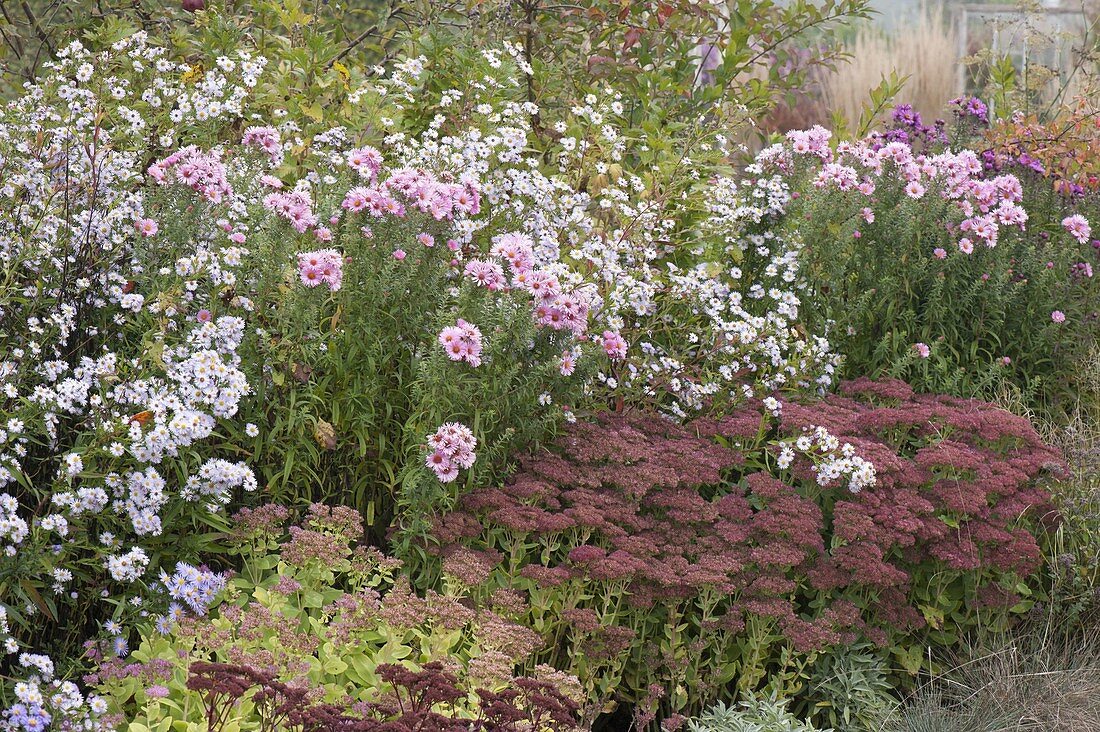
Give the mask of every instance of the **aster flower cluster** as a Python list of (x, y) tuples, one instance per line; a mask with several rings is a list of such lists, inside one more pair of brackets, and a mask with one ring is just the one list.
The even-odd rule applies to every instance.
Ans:
[(472, 432), (464, 425), (452, 422), (441, 425), (438, 430), (427, 438), (428, 455), (425, 462), (442, 484), (454, 481), (458, 475), (459, 468), (470, 469), (476, 460), (475, 450), (477, 441)]
[(116, 728), (106, 720), (108, 705), (105, 699), (96, 695), (84, 696), (74, 682), (52, 679), (52, 673), (33, 676), (30, 680), (16, 682), (12, 689), (16, 701), (0, 714), (0, 730), (7, 732), (46, 732), (51, 729), (82, 730), (89, 732), (107, 732)]
[[(814, 428), (811, 435), (803, 435), (793, 440), (794, 449), (803, 454), (811, 456), (815, 463), (813, 469), (816, 474), (816, 482), (824, 488), (841, 479), (845, 479), (850, 492), (855, 493), (874, 486), (876, 482), (875, 468), (872, 463), (856, 454), (856, 448), (848, 442), (842, 443), (825, 428), (819, 426)], [(789, 447), (783, 447), (777, 462), (781, 467), (787, 467), (793, 460), (793, 454), (785, 460), (785, 454)]]
[(463, 361), (475, 368), (481, 364), (482, 342), (481, 330), (476, 326), (460, 318), (455, 325), (446, 327), (440, 331), (437, 340), (444, 350), (448, 358), (454, 361)]
[[(550, 268), (544, 269), (535, 267), (534, 243), (530, 237), (523, 233), (513, 232), (496, 236), (489, 254), (507, 263), (511, 276), (511, 287), (527, 292), (532, 297), (535, 319), (538, 324), (556, 330), (565, 329), (580, 337), (587, 331), (590, 304), (575, 292), (568, 292)], [(500, 289), (504, 281), (501, 266), (494, 262), (471, 262), (467, 267), (474, 266), (481, 276), (471, 278), (491, 290)], [(490, 277), (484, 274), (486, 269), (493, 273)]]
[(947, 136), (944, 128), (946, 124), (944, 120), (938, 119), (931, 125), (925, 125), (919, 112), (915, 111), (910, 104), (900, 104), (895, 107), (891, 115), (891, 124), (882, 135), (884, 142), (901, 142), (915, 147), (920, 146), (928, 147), (947, 143)]
[(343, 256), (334, 249), (325, 249), (296, 254), (299, 277), (302, 283), (308, 287), (316, 287), (322, 283), (327, 285), (330, 291), (336, 292), (340, 289), (343, 278)]
[(144, 574), (149, 563), (149, 558), (145, 551), (137, 546), (124, 553), (108, 555), (104, 560), (104, 565), (111, 578), (120, 583), (131, 583), (141, 578)]
[[(424, 171), (410, 168), (396, 169), (385, 181), (350, 188), (345, 195), (341, 206), (351, 213), (368, 213), (373, 219), (388, 216), (405, 217), (407, 205), (439, 221), (449, 221), (480, 212), (480, 195), (474, 186), (467, 184), (444, 183)], [(375, 150), (369, 153), (360, 148), (347, 153), (348, 164), (362, 176), (375, 180), (382, 166), (382, 154)], [(366, 162), (355, 163), (359, 159)]]
[(1081, 244), (1086, 244), (1090, 239), (1092, 231), (1088, 220), (1083, 216), (1078, 214), (1065, 217), (1061, 222), (1064, 229), (1075, 239)]
[(4, 543), (3, 552), (10, 557), (17, 551), (17, 546), (25, 540), (29, 533), (28, 523), (18, 515), (18, 501), (8, 493), (2, 493), (0, 497), (0, 538)]
[[(575, 326), (586, 320), (623, 337), (628, 353), (617, 368), (598, 374), (603, 389), (657, 403), (680, 416), (714, 402), (736, 401), (778, 388), (827, 386), (835, 357), (822, 334), (805, 338), (795, 327), (803, 282), (797, 268), (797, 246), (772, 236), (766, 224), (785, 210), (791, 194), (780, 176), (763, 176), (743, 191), (728, 177), (710, 181), (699, 202), (711, 215), (682, 242), (678, 222), (689, 214), (671, 197), (649, 195), (643, 178), (622, 172), (621, 162), (628, 144), (616, 126), (623, 111), (622, 100), (609, 90), (606, 100), (589, 94), (556, 129), (562, 136), (557, 154), (559, 173), (545, 174), (511, 142), (528, 136), (532, 104), (482, 105), (493, 135), (475, 127), (470, 132), (397, 143), (396, 150), (407, 164), (429, 167), (458, 157), (468, 161), (468, 169), (481, 177), (481, 189), (515, 232), (496, 238), (491, 254), (504, 262), (469, 261), (463, 274), (470, 280), (493, 291), (518, 286), (533, 292), (538, 322), (556, 328)], [(594, 165), (601, 187), (581, 193), (572, 185), (577, 165), (587, 169)], [(677, 339), (653, 337), (673, 324), (693, 323), (702, 311), (707, 318), (687, 334), (677, 330)], [(670, 255), (690, 249), (698, 262), (687, 269)], [(553, 278), (549, 292), (542, 285), (543, 277), (522, 274), (528, 267)], [(744, 264), (730, 267), (729, 258)]]
[(285, 156), (279, 130), (270, 126), (254, 126), (247, 127), (242, 137), (242, 144), (246, 146), (253, 145), (260, 148), (268, 155), (273, 166), (281, 165)]
[[(242, 117), (247, 96), (265, 65), (243, 52), (202, 73), (171, 62), (139, 32), (95, 55), (76, 43), (59, 50), (49, 75), (0, 109), (0, 264), (10, 286), (0, 296), (0, 387), (0, 489), (0, 545), (4, 563), (14, 556), (23, 585), (53, 592), (57, 617), (66, 619), (70, 601), (94, 607), (74, 578), (87, 576), (76, 567), (100, 567), (105, 599), (131, 613), (141, 612), (146, 575), (155, 556), (140, 540), (164, 533), (165, 510), (180, 518), (190, 510), (176, 496), (202, 498), (200, 510), (219, 510), (231, 489), (256, 485), (248, 467), (201, 454), (220, 421), (232, 418), (249, 389), (238, 354), (251, 301), (230, 292), (246, 254), (241, 193), (256, 176), (245, 161), (186, 144), (191, 135)], [(3, 633), (8, 650), (58, 632), (29, 595), (20, 593), (20, 622)], [(93, 729), (92, 721), (77, 723), (47, 704), (54, 728)], [(174, 152), (146, 167), (149, 139)], [(168, 225), (187, 226), (187, 241), (166, 241)]]
[(200, 150), (194, 146), (188, 146), (173, 153), (161, 160), (154, 163), (147, 169), (147, 173), (152, 180), (161, 185), (176, 183), (190, 187), (211, 203), (217, 203), (232, 195), (232, 189), (226, 175), (226, 169), (217, 155)]
[(11, 634), (11, 628), (8, 619), (8, 610), (4, 607), (0, 605), (0, 646), (5, 654), (12, 654), (18, 652), (19, 646), (16, 640)]
[(931, 190), (953, 205), (958, 214), (956, 219), (944, 223), (953, 231), (958, 232), (957, 247), (963, 254), (972, 254), (976, 243), (995, 248), (1003, 228), (1024, 229), (1029, 216), (1020, 204), (1024, 188), (1014, 175), (1002, 175), (986, 180), (980, 158), (972, 151), (917, 154), (908, 143), (898, 141), (880, 142), (874, 138), (837, 144), (835, 152), (830, 146), (831, 133), (819, 127), (811, 132), (789, 132), (786, 146), (777, 145), (763, 151), (757, 158), (768, 166), (789, 173), (804, 157), (815, 161), (812, 185), (817, 188), (858, 194), (870, 201), (880, 186), (892, 185), (895, 178), (902, 183), (904, 193), (909, 199), (920, 200)]
[(949, 105), (955, 108), (955, 113), (960, 119), (973, 121), (985, 125), (989, 124), (988, 106), (977, 97), (969, 96), (965, 96), (956, 98), (950, 101)]
[(179, 621), (183, 609), (181, 604), (197, 616), (205, 616), (209, 608), (226, 587), (226, 575), (195, 567), (186, 563), (181, 562), (176, 565), (175, 572), (170, 576), (162, 569), (160, 576), (160, 582), (174, 603), (170, 605), (168, 614), (158, 619), (157, 623), (160, 627), (169, 621)]

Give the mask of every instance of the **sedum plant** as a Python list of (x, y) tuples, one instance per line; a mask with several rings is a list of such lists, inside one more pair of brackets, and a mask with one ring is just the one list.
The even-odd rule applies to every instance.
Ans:
[(701, 418), (681, 426), (645, 413), (608, 414), (565, 430), (552, 451), (530, 455), (506, 484), (476, 490), (461, 498), (457, 511), (436, 524), (435, 536), (446, 552), (477, 553), (484, 575), (478, 593), (514, 588), (530, 599), (524, 623), (542, 633), (546, 644), (538, 658), (578, 675), (591, 698), (645, 705), (660, 697), (660, 714), (692, 713), (732, 690), (751, 693), (767, 683), (788, 697), (803, 687), (817, 654), (865, 639), (890, 656), (900, 684), (926, 667), (925, 646), (957, 643), (970, 629), (1001, 626), (1033, 604), (1027, 578), (1038, 567), (1042, 554), (1035, 537), (1050, 497), (1037, 481), (1059, 465), (1057, 454), (1044, 446), (1027, 421), (982, 402), (916, 394), (904, 382), (856, 380), (820, 402), (752, 403), (722, 418)]
[[(110, 712), (127, 721), (130, 730), (206, 729), (211, 730), (277, 730), (288, 724), (307, 730), (334, 729), (421, 729), (423, 724), (440, 724), (439, 729), (513, 729), (509, 724), (532, 723), (535, 730), (572, 730), (577, 707), (575, 679), (542, 667), (531, 677), (516, 677), (514, 667), (534, 651), (538, 635), (489, 610), (469, 608), (458, 593), (415, 595), (399, 572), (400, 563), (357, 541), (363, 530), (356, 510), (313, 505), (304, 519), (285, 530), (287, 509), (270, 504), (237, 513), (229, 534), (230, 554), (238, 556), (241, 573), (216, 581), (220, 588), (203, 599), (202, 588), (212, 574), (187, 567), (161, 579), (172, 603), (167, 614), (142, 627), (136, 649), (123, 659), (110, 646), (90, 651), (100, 661), (95, 671), (84, 678), (110, 703)], [(484, 727), (474, 725), (482, 717), (491, 721)]]

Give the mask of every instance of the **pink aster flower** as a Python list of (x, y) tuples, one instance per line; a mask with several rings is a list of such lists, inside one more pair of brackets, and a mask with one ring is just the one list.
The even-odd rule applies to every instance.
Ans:
[(417, 237), (418, 242), (424, 246), (429, 248), (434, 247), (435, 242), (434, 237), (427, 233), (420, 233)]
[(502, 290), (507, 283), (502, 267), (494, 262), (486, 262), (478, 260), (472, 260), (465, 265), (464, 276), (475, 283), (492, 291)]
[(440, 482), (447, 483), (457, 479), (459, 468), (469, 469), (475, 464), (477, 440), (470, 429), (460, 423), (453, 422), (441, 425), (434, 434), (427, 436), (427, 442), (429, 453), (425, 459), (425, 465), (434, 472)]
[(930, 357), (930, 347), (924, 343), (918, 342), (913, 345), (914, 350), (918, 353), (919, 357), (923, 359)]
[(570, 376), (575, 372), (576, 361), (574, 353), (570, 351), (564, 351), (561, 356), (559, 367), (560, 373), (564, 376)]
[(405, 251), (401, 249), (397, 249), (392, 253), (395, 260), (401, 261), (405, 259), (407, 255)]
[(602, 335), (601, 341), (604, 349), (609, 358), (613, 360), (620, 360), (626, 358), (627, 347), (627, 343), (617, 331), (605, 330)]
[(945, 259), (947, 255), (946, 250), (938, 247), (934, 249), (933, 253), (936, 258), (941, 260)]
[(302, 282), (308, 287), (315, 287), (319, 285), (323, 282), (323, 276), (319, 267), (307, 266), (299, 268), (299, 275)]
[(425, 466), (435, 471), (436, 471), (450, 464), (450, 460), (447, 455), (441, 450), (437, 449), (429, 454), (425, 461)]
[(447, 483), (452, 482), (458, 477), (458, 468), (453, 463), (449, 463), (434, 471), (438, 479), (441, 483)]
[(1056, 310), (1051, 313), (1051, 318), (1053, 322), (1061, 324), (1065, 322), (1066, 318), (1065, 314), (1061, 310)]
[(1067, 217), (1062, 220), (1062, 225), (1078, 242), (1082, 244), (1086, 243), (1091, 235), (1091, 228), (1087, 219), (1078, 213)]
[(509, 233), (496, 237), (490, 252), (493, 256), (507, 260), (514, 274), (524, 273), (530, 270), (534, 266), (533, 248), (533, 242), (527, 235), (520, 233)]
[(454, 361), (465, 361), (475, 368), (481, 364), (482, 338), (480, 330), (474, 325), (459, 318), (455, 326), (449, 326), (442, 329), (437, 338), (449, 358)]
[(323, 283), (327, 284), (330, 290), (335, 292), (341, 288), (343, 273), (343, 256), (337, 251), (333, 249), (325, 249), (297, 254), (299, 275), (303, 283), (310, 287), (315, 287)]
[(158, 233), (159, 227), (155, 220), (147, 218), (144, 218), (135, 220), (135, 229), (144, 237), (151, 237)]

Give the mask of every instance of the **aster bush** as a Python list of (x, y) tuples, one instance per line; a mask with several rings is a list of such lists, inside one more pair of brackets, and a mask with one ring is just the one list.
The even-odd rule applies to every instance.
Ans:
[(147, 246), (161, 226), (146, 214), (140, 184), (149, 124), (185, 124), (197, 138), (240, 113), (239, 102), (264, 66), (244, 54), (193, 88), (176, 87), (167, 72), (178, 69), (139, 34), (94, 57), (76, 45), (61, 51), (52, 76), (0, 111), (0, 190), (3, 196), (0, 237), (5, 286), (0, 297), (3, 390), (0, 489), (4, 503), (2, 593), (14, 634), (5, 638), (12, 653), (24, 642), (55, 650), (71, 648), (96, 627), (93, 612), (105, 619), (139, 612), (142, 574), (164, 552), (195, 552), (208, 541), (207, 532), (220, 526), (215, 514), (233, 492), (257, 485), (251, 473), (232, 455), (198, 450), (196, 444), (213, 434), (218, 420), (232, 418), (248, 389), (238, 350), (244, 336), (245, 302), (235, 302), (214, 318), (196, 319), (192, 302), (212, 298), (235, 279), (240, 252), (215, 243), (215, 228), (205, 219), (217, 200), (233, 219), (240, 203), (230, 181), (241, 169), (224, 165), (218, 154), (190, 153), (204, 177), (201, 195), (189, 190), (161, 237), (186, 229), (198, 265), (189, 270), (172, 268), (174, 251)]
[[(986, 166), (986, 157), (968, 150), (947, 148), (944, 125), (925, 126), (913, 111), (899, 107), (893, 128), (860, 141), (830, 147), (830, 134), (824, 129), (790, 133), (786, 144), (763, 152), (757, 162), (759, 172), (780, 171), (801, 194), (785, 227), (803, 243), (803, 268), (815, 285), (808, 316), (835, 321), (834, 340), (845, 358), (847, 375), (884, 374), (903, 377), (919, 388), (963, 395), (983, 394), (991, 397), (1012, 389), (1027, 406), (1054, 415), (1071, 400), (1075, 384), (1073, 366), (1097, 336), (1096, 287), (1091, 276), (1092, 249), (1088, 219), (1074, 212), (1070, 202), (1052, 207), (1048, 198), (1049, 185)], [(959, 115), (967, 122), (980, 123), (985, 108), (980, 102), (961, 100)]]
[[(454, 479), (458, 467), (501, 464), (512, 426), (445, 401), (457, 393), (478, 394), (485, 388), (436, 375), (454, 358), (443, 339), (461, 292), (500, 290), (461, 270), (470, 227), (448, 240), (441, 235), (455, 215), (477, 213), (479, 191), (471, 181), (444, 182), (422, 169), (399, 168), (376, 179), (383, 160), (369, 148), (332, 152), (345, 138), (341, 129), (315, 140), (310, 159), (321, 169), (284, 192), (273, 169), (287, 159), (282, 135), (295, 129), (249, 126), (237, 148), (188, 144), (148, 159), (148, 134), (157, 129), (159, 145), (217, 140), (223, 125), (242, 116), (244, 101), (264, 65), (244, 51), (182, 87), (165, 80), (181, 69), (139, 33), (94, 56), (76, 44), (63, 50), (50, 77), (4, 108), (1, 129), (5, 288), (3, 292), (3, 450), (0, 462), (6, 652), (15, 654), (25, 645), (64, 653), (97, 628), (95, 617), (115, 623), (142, 616), (154, 569), (211, 549), (224, 505), (258, 485), (248, 458), (273, 466), (278, 455), (261, 451), (299, 411), (293, 400), (268, 419), (267, 400), (287, 375), (279, 340), (327, 354), (337, 349), (316, 341), (341, 321), (329, 312), (323, 329), (305, 325), (330, 305), (346, 274), (360, 298), (348, 314), (386, 322), (389, 334), (371, 374), (384, 388), (362, 388), (354, 398), (400, 409), (405, 391), (450, 416), (429, 424), (437, 412), (399, 412), (381, 439), (403, 481), (431, 474), (435, 487)], [(470, 349), (462, 365), (517, 393), (521, 418), (550, 405), (543, 374), (493, 354), (529, 351), (538, 326), (562, 340), (584, 334), (583, 304), (539, 274), (538, 285), (487, 304), (485, 343), (468, 323)], [(361, 214), (360, 195), (384, 204), (350, 227), (358, 243), (371, 239), (370, 218), (405, 219), (405, 205), (420, 249), (442, 253), (429, 262), (417, 251), (400, 274), (376, 272), (369, 248), (352, 260), (328, 245), (336, 235), (313, 214), (313, 190), (322, 189), (329, 210)], [(575, 359), (573, 346), (550, 335), (531, 359), (545, 357), (556, 381), (564, 379), (563, 352)], [(405, 360), (420, 383), (386, 381), (390, 359)], [(534, 270), (521, 241), (510, 267), (521, 278)], [(326, 447), (336, 436), (331, 423), (315, 422), (312, 435)], [(349, 195), (325, 165), (364, 184)], [(478, 448), (473, 430), (452, 420), (467, 416), (477, 434), (503, 438)], [(379, 317), (386, 302), (409, 309), (390, 311), (409, 319), (391, 323)], [(292, 374), (308, 384), (309, 363), (299, 357)], [(411, 67), (405, 65), (386, 83), (400, 88)], [(424, 461), (435, 452), (445, 456), (447, 466)], [(362, 334), (363, 320), (338, 332)], [(418, 294), (417, 308), (394, 294)], [(322, 278), (331, 299), (316, 296)], [(402, 264), (388, 247), (383, 261)], [(526, 436), (544, 424), (533, 417)], [(241, 400), (255, 393), (245, 414)]]
[(656, 713), (689, 712), (735, 688), (745, 693), (767, 686), (785, 695), (800, 688), (817, 652), (863, 638), (890, 652), (903, 677), (926, 667), (925, 644), (948, 645), (979, 626), (995, 626), (1029, 607), (1027, 577), (1038, 567), (1042, 553), (1031, 530), (1045, 514), (1050, 497), (1034, 480), (1058, 466), (1057, 454), (1043, 445), (1027, 421), (982, 402), (916, 394), (900, 381), (844, 383), (841, 395), (806, 403), (789, 402), (774, 414), (757, 401), (721, 419), (702, 418), (681, 426), (642, 413), (613, 414), (568, 429), (552, 452), (530, 456), (507, 485), (472, 491), (435, 531), (442, 546), (478, 552), (491, 573), (481, 592), (513, 587), (531, 598), (525, 621), (547, 640), (540, 659), (577, 674), (592, 697), (633, 703), (642, 722)]

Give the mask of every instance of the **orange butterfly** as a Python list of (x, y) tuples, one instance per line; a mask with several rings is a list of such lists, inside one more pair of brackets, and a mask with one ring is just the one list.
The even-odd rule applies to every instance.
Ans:
[(131, 423), (136, 423), (143, 426), (153, 417), (153, 412), (150, 410), (146, 410), (132, 416), (128, 421)]

